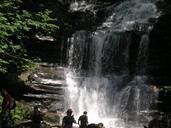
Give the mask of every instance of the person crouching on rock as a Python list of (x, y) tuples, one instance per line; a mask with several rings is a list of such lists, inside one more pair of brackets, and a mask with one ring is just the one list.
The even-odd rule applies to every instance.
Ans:
[(67, 115), (65, 116), (64, 117), (62, 121), (62, 128), (73, 128), (73, 123), (76, 123), (76, 121), (73, 115), (72, 114), (72, 109), (68, 109), (67, 111)]

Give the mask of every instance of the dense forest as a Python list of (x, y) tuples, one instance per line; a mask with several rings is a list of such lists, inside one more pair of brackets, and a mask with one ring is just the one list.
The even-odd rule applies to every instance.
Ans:
[[(53, 12), (44, 7), (41, 7), (41, 3), (37, 4), (37, 5), (32, 2), (33, 1), (24, 2), (19, 0), (17, 1), (12, 1), (14, 0), (8, 1), (9, 0), (5, 1), (1, 1), (1, 33), (1, 65), (1, 74), (5, 73), (3, 74), (15, 72), (13, 73), (19, 73), (30, 68), (33, 68), (34, 65), (32, 60), (28, 58), (27, 52), (24, 45), (28, 42), (32, 40), (30, 39), (36, 38), (36, 36), (54, 36), (55, 33), (59, 27), (55, 24), (52, 22), (55, 22), (55, 18), (50, 17), (50, 13)], [(31, 7), (34, 6), (36, 7)]]

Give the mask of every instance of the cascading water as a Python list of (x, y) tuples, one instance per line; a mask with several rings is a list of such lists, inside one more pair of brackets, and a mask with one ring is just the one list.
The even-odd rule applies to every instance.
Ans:
[[(143, 122), (143, 124), (148, 122), (148, 117), (143, 113), (150, 111), (151, 105), (156, 97), (156, 93), (151, 90), (150, 86), (146, 84), (147, 77), (146, 74), (147, 63), (148, 47), (148, 34), (152, 27), (152, 25), (147, 21), (151, 18), (156, 18), (158, 15), (155, 4), (156, 0), (130, 0), (121, 2), (119, 5), (110, 7), (112, 15), (94, 32), (89, 32), (84, 30), (76, 32), (68, 41), (70, 47), (68, 51), (69, 60), (69, 66), (66, 72), (66, 80), (68, 87), (66, 91), (66, 108), (72, 108), (77, 118), (85, 109), (88, 113), (89, 123), (96, 123), (103, 122), (106, 127), (116, 128), (125, 128), (128, 124), (132, 127), (141, 127)], [(135, 70), (134, 76), (130, 75), (130, 67), (129, 69), (131, 44), (135, 43), (132, 38), (132, 31), (140, 33), (141, 38), (139, 42), (138, 51), (136, 59)], [(73, 11), (77, 11), (76, 6), (72, 6), (74, 7)], [(131, 121), (136, 123), (129, 124)], [(77, 7), (81, 8), (77, 3)]]

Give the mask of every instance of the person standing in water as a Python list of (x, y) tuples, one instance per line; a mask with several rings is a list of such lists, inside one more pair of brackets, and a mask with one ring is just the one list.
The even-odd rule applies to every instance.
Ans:
[(85, 112), (84, 110), (83, 115), (80, 116), (78, 120), (78, 125), (79, 123), (80, 128), (86, 128), (88, 124), (88, 118), (86, 110)]
[(65, 116), (64, 117), (62, 121), (62, 128), (73, 128), (73, 123), (76, 123), (76, 121), (73, 115), (72, 114), (72, 109), (68, 109), (67, 111), (67, 115)]

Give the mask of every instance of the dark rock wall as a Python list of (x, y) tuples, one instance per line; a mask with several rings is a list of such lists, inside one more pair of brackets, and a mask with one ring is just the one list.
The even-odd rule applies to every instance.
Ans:
[(167, 0), (165, 2), (159, 3), (158, 4), (159, 8), (163, 11), (163, 13), (159, 18), (157, 22), (154, 27), (154, 28), (150, 34), (150, 46), (149, 61), (148, 59), (149, 65), (149, 75), (152, 77), (151, 81), (153, 84), (162, 85), (171, 85), (171, 63), (171, 23), (171, 1)]
[(154, 28), (150, 34), (150, 49), (149, 58), (148, 63), (149, 61), (149, 67), (148, 72), (149, 70), (149, 76), (151, 76), (151, 83), (156, 85), (160, 88), (159, 92), (159, 96), (157, 104), (159, 112), (160, 118), (161, 116), (160, 120), (158, 120), (160, 128), (166, 128), (166, 127), (170, 128), (171, 126), (171, 107), (170, 103), (171, 93), (171, 87), (170, 89), (171, 83), (171, 49), (171, 1), (169, 0), (165, 0), (157, 3), (158, 7), (162, 12), (162, 14), (159, 18), (158, 21), (155, 25)]
[(61, 54), (60, 45), (61, 45), (59, 41), (59, 43), (57, 42), (40, 41), (33, 41), (35, 42), (31, 42), (25, 43), (25, 45), (28, 51), (29, 55), (33, 56), (33, 57), (37, 58), (37, 57), (41, 59), (40, 61), (43, 62), (54, 62), (58, 63), (60, 62)]
[(44, 40), (40, 40), (34, 37), (30, 40), (26, 40), (24, 43), (26, 48), (27, 49), (30, 56), (36, 57), (40, 58), (42, 62), (49, 62), (58, 63), (62, 65), (68, 64), (67, 63), (67, 47), (68, 49), (67, 39), (76, 31), (83, 30), (94, 31), (96, 28), (98, 26), (103, 22), (109, 13), (105, 10), (105, 6), (103, 6), (103, 3), (99, 4), (95, 7), (97, 11), (97, 13), (95, 14), (89, 10), (83, 11), (70, 12), (68, 7), (65, 2), (57, 2), (53, 0), (49, 1), (36, 1), (35, 6), (36, 7), (27, 6), (33, 3), (30, 2), (30, 1), (26, 4), (26, 8), (31, 8), (35, 9), (39, 7), (42, 2), (41, 7), (47, 8), (53, 11), (52, 16), (58, 20), (53, 23), (58, 25), (59, 26), (59, 30), (57, 31), (53, 41)]

